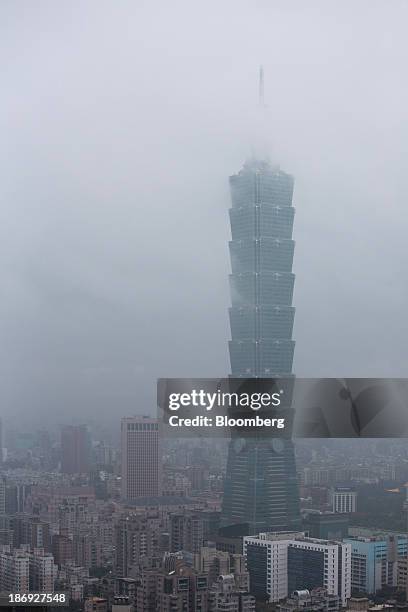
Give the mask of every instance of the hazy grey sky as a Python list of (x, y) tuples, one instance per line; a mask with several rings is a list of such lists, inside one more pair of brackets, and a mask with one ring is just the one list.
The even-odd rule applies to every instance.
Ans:
[(1, 110), (0, 173), (0, 254), (1, 276), (0, 325), (1, 412), (6, 420), (24, 415), (28, 422), (48, 416), (51, 421), (118, 419), (121, 415), (155, 410), (155, 380), (159, 376), (220, 376), (228, 373), (228, 175), (238, 171), (251, 150), (255, 119), (258, 65), (264, 64), (268, 110), (265, 125), (273, 160), (295, 175), (295, 263), (296, 280), (295, 372), (304, 376), (407, 376), (407, 339), (408, 123), (408, 85), (406, 76), (408, 4), (406, 0), (192, 1), (97, 0), (77, 2), (3, 0), (0, 5)]

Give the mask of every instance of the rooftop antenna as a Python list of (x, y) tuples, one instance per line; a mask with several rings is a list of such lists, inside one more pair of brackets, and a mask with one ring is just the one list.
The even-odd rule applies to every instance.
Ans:
[(265, 106), (264, 101), (264, 72), (262, 64), (259, 69), (259, 105), (262, 109)]
[(264, 97), (264, 68), (260, 64), (259, 69), (258, 98), (258, 112), (256, 113), (255, 138), (256, 144), (254, 143), (252, 147), (252, 158), (254, 161), (258, 158), (267, 160), (268, 158), (266, 152), (261, 153), (261, 151), (266, 151), (266, 145), (264, 137), (265, 128), (264, 124), (266, 107)]

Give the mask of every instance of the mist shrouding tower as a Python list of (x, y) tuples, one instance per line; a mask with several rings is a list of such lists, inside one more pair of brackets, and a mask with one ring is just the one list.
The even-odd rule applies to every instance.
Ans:
[[(294, 350), (292, 335), (294, 312), (292, 305), (294, 278), (292, 267), (294, 248), (292, 233), (294, 214), (292, 199), (294, 182), (293, 177), (266, 161), (254, 158), (246, 163), (240, 172), (230, 178), (232, 206), (230, 216), (232, 237), (230, 248), (232, 272), (230, 279), (232, 305), (230, 312), (231, 340), (229, 344), (232, 378), (269, 378), (291, 376)], [(223, 528), (230, 528), (231, 533), (251, 534), (267, 531), (297, 530), (300, 526), (299, 500), (294, 451), (292, 440), (233, 436), (229, 447), (221, 524)]]

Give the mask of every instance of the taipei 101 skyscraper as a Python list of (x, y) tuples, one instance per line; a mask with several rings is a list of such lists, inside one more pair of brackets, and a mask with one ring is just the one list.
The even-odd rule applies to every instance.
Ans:
[[(231, 232), (230, 251), (232, 272), (230, 280), (232, 306), (229, 311), (231, 334), (229, 346), (232, 378), (271, 378), (292, 376), (294, 345), (292, 334), (294, 311), (292, 300), (295, 276), (292, 271), (294, 244), (292, 237), (294, 214), (292, 199), (294, 183), (293, 177), (274, 166), (261, 156), (255, 156), (244, 164), (239, 173), (230, 177), (232, 207), (230, 211)], [(256, 534), (260, 532), (296, 530), (300, 528), (299, 498), (293, 442), (289, 439), (242, 437), (233, 436), (229, 446), (221, 523), (224, 531), (243, 535)], [(263, 73), (261, 68), (260, 77), (260, 101), (263, 105)]]

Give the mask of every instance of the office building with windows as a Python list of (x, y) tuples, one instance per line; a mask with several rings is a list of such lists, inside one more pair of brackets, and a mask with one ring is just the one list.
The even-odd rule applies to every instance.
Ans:
[(317, 588), (324, 588), (329, 595), (338, 595), (342, 606), (346, 605), (347, 600), (351, 594), (351, 546), (347, 543), (310, 538), (306, 538), (303, 533), (294, 533), (286, 532), (280, 533), (272, 532), (244, 538), (244, 553), (247, 558), (247, 565), (250, 577), (251, 592), (259, 599), (268, 598), (270, 602), (277, 602), (287, 597), (290, 593), (306, 589), (310, 591)]
[(288, 548), (290, 543), (297, 537), (301, 537), (305, 534), (294, 532), (274, 532), (272, 533), (261, 533), (255, 536), (250, 536), (244, 537), (243, 544), (243, 551), (247, 561), (247, 567), (250, 579), (250, 591), (258, 600), (268, 600), (271, 602), (276, 602), (280, 601), (288, 596)]
[(156, 497), (161, 495), (161, 460), (159, 438), (159, 428), (157, 419), (144, 416), (122, 418), (121, 429), (122, 475), (121, 474), (122, 497), (127, 500), (132, 500), (143, 497)]
[(358, 536), (350, 537), (345, 540), (351, 547), (351, 579), (352, 589), (360, 593), (374, 594), (385, 586), (394, 587), (398, 586), (398, 568), (399, 560), (407, 556), (408, 552), (408, 539), (406, 534), (384, 534), (382, 535), (375, 535), (367, 537), (363, 536)]
[(332, 508), (333, 512), (340, 513), (352, 513), (356, 512), (357, 504), (357, 492), (353, 489), (349, 487), (335, 487), (331, 492)]
[(340, 542), (310, 538), (301, 538), (290, 543), (288, 550), (288, 592), (305, 589), (325, 588), (330, 595), (338, 595), (342, 606), (345, 606), (351, 595), (351, 548), (350, 544)]

